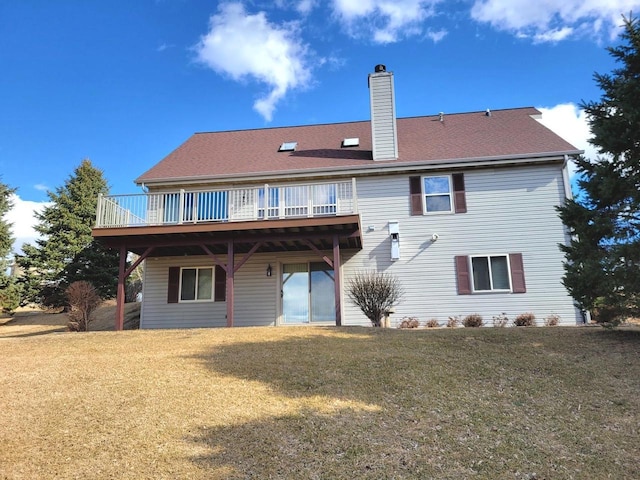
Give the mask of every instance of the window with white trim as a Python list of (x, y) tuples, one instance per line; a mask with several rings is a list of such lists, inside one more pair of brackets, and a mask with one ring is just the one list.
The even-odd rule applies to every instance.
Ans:
[(471, 262), (473, 285), (474, 292), (495, 291), (511, 291), (511, 280), (509, 263), (507, 255), (489, 255), (487, 256), (471, 256)]
[(213, 267), (182, 267), (180, 273), (180, 293), (179, 298), (181, 302), (206, 301), (213, 301), (213, 290), (214, 286)]
[(423, 198), (423, 213), (451, 213), (453, 210), (451, 178), (449, 175), (442, 175), (438, 176), (426, 176), (422, 177)]

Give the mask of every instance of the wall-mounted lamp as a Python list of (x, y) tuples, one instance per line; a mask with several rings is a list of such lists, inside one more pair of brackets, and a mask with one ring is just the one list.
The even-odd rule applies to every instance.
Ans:
[(266, 270), (266, 275), (267, 277), (271, 277), (272, 275), (272, 268), (270, 264), (268, 264), (268, 266)]

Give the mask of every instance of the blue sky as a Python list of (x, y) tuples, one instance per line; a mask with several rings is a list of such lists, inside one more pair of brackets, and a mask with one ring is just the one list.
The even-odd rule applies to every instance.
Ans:
[(34, 237), (32, 212), (46, 203), (46, 191), (60, 187), (84, 157), (103, 170), (114, 194), (140, 192), (132, 180), (160, 160), (195, 132), (363, 120), (369, 118), (367, 76), (379, 62), (395, 73), (398, 117), (530, 106), (543, 108), (545, 123), (580, 148), (587, 148), (588, 128), (577, 103), (601, 97), (592, 77), (594, 72), (608, 73), (615, 65), (604, 48), (616, 42), (622, 14), (639, 8), (640, 0), (570, 0), (542, 2), (527, 0), (298, 0), (223, 2), (192, 0), (57, 0), (0, 1), (0, 181), (19, 188), (9, 220), (13, 222), (17, 248)]

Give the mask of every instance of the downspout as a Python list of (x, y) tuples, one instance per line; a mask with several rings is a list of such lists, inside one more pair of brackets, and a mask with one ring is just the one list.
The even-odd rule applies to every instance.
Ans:
[(564, 162), (562, 168), (562, 174), (564, 187), (565, 197), (568, 200), (572, 200), (573, 196), (571, 186), (568, 169), (569, 156), (565, 154), (564, 157)]

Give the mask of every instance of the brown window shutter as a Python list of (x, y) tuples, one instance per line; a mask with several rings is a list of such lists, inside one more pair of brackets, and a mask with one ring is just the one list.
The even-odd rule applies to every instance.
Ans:
[(410, 176), (409, 179), (410, 189), (410, 193), (411, 215), (423, 215), (423, 204), (421, 182), (421, 176)]
[(455, 259), (457, 281), (458, 293), (460, 295), (467, 295), (472, 293), (471, 288), (471, 281), (469, 269), (469, 264), (467, 256), (456, 256)]
[(466, 197), (464, 180), (464, 176), (462, 173), (452, 174), (454, 197), (454, 205), (455, 213), (467, 213)]
[(518, 253), (513, 254), (509, 254), (510, 270), (511, 268), (512, 292), (515, 293), (526, 293), (526, 289), (522, 254)]
[(226, 301), (226, 272), (221, 266), (217, 265), (215, 267), (215, 274), (214, 297), (214, 301)]
[(179, 295), (180, 268), (181, 267), (170, 267), (169, 269), (168, 284), (167, 303), (178, 303)]

